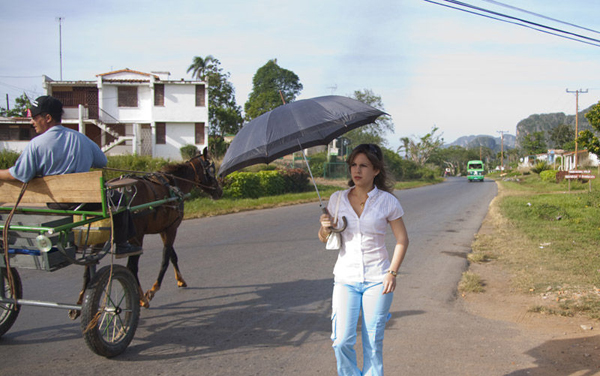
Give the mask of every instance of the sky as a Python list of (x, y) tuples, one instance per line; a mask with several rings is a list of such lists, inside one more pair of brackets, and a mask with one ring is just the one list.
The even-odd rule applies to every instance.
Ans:
[[(238, 104), (243, 107), (252, 89), (252, 79), (257, 70), (271, 59), (276, 59), (280, 66), (297, 74), (304, 87), (298, 100), (330, 94), (352, 96), (354, 91), (368, 89), (379, 95), (395, 126), (395, 132), (387, 135), (387, 146), (396, 150), (402, 137), (421, 137), (436, 127), (447, 143), (468, 135), (500, 136), (500, 131), (515, 135), (517, 123), (532, 114), (560, 112), (575, 114), (576, 95), (566, 91), (587, 90), (579, 95), (579, 110), (600, 102), (600, 46), (590, 45), (445, 7), (423, 0), (370, 1), (360, 0), (309, 0), (290, 2), (271, 0), (237, 1), (175, 0), (170, 2), (149, 0), (137, 1), (22, 0), (0, 2), (0, 34), (4, 36), (0, 56), (0, 106), (5, 107), (7, 93), (12, 107), (15, 98), (26, 92), (31, 98), (44, 94), (43, 75), (59, 81), (61, 74), (61, 47), (63, 80), (95, 80), (98, 74), (126, 68), (144, 72), (169, 71), (171, 79), (192, 79), (191, 73), (186, 72), (194, 57), (211, 55), (220, 60), (223, 70), (230, 73)], [(561, 23), (557, 20), (600, 31), (600, 0), (498, 0), (505, 4), (539, 14), (546, 18), (502, 6), (491, 0), (463, 0), (470, 4), (600, 40), (600, 34)], [(444, 0), (431, 0), (448, 5)]]

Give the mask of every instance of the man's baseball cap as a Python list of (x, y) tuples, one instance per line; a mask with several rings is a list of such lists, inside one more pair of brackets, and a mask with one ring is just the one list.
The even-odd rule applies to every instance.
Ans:
[(31, 102), (31, 106), (27, 114), (32, 118), (38, 115), (43, 113), (47, 113), (56, 118), (56, 115), (61, 115), (63, 110), (63, 104), (57, 99), (51, 96), (40, 96), (35, 100)]

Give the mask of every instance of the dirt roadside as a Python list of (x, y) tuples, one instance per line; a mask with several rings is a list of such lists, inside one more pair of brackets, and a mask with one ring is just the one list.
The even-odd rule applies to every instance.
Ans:
[[(471, 293), (461, 296), (464, 309), (473, 314), (490, 319), (514, 323), (522, 330), (524, 335), (542, 339), (543, 345), (532, 349), (526, 353), (536, 359), (537, 368), (511, 373), (510, 376), (523, 375), (565, 376), (563, 375), (582, 376), (600, 375), (600, 322), (582, 316), (566, 317), (530, 312), (532, 307), (542, 304), (542, 297), (538, 295), (526, 295), (513, 288), (511, 284), (511, 272), (499, 262), (494, 261), (486, 263), (472, 263), (468, 269), (482, 278), (485, 290), (483, 293)], [(477, 236), (502, 236), (499, 228), (501, 221), (495, 199), (490, 205), (490, 209)]]

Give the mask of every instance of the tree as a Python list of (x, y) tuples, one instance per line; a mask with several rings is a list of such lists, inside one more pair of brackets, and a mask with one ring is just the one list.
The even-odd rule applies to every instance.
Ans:
[(534, 132), (529, 134), (525, 135), (521, 145), (524, 152), (528, 155), (532, 155), (544, 153), (548, 150), (545, 140), (544, 136), (544, 132)]
[(567, 149), (564, 146), (567, 145), (574, 140), (574, 131), (572, 126), (566, 124), (562, 124), (557, 126), (550, 131), (550, 140), (555, 148)]
[(246, 120), (251, 120), (285, 103), (292, 102), (299, 94), (303, 88), (298, 76), (293, 72), (278, 66), (276, 58), (268, 61), (265, 65), (258, 69), (253, 78), (253, 88), (244, 107)]
[(214, 68), (215, 62), (217, 66), (221, 63), (211, 55), (207, 55), (204, 59), (200, 56), (195, 56), (191, 65), (188, 67), (187, 72), (188, 74), (192, 70), (192, 77), (196, 78), (202, 81), (206, 81), (207, 72)]
[(241, 127), (243, 120), (241, 113), (241, 107), (236, 103), (234, 86), (229, 82), (230, 72), (224, 73), (220, 66), (221, 62), (210, 54), (204, 58), (198, 56), (194, 57), (192, 65), (188, 68), (188, 72), (192, 71), (193, 77), (200, 79), (207, 82), (209, 107), (209, 133), (212, 135), (219, 135), (222, 137), (228, 133), (234, 134), (238, 132)]
[(412, 136), (412, 138), (405, 137), (400, 139), (402, 141), (403, 145), (398, 148), (398, 154), (404, 149), (407, 159), (409, 159), (421, 166), (425, 165), (434, 151), (443, 145), (444, 139), (439, 135), (434, 134), (438, 131), (438, 127), (433, 127), (431, 131), (425, 135), (419, 138)]
[(21, 96), (15, 99), (15, 105), (12, 109), (8, 110), (0, 106), (0, 116), (7, 117), (24, 117), (26, 111), (31, 105), (30, 100), (24, 92)]
[[(577, 138), (577, 142), (581, 144), (583, 148), (587, 148), (588, 151), (600, 157), (600, 141), (598, 137), (590, 130), (585, 130), (580, 132)], [(592, 106), (589, 112), (585, 115), (588, 121), (592, 127), (596, 132), (600, 132), (600, 101), (596, 105)]]
[[(349, 139), (352, 145), (356, 146), (363, 143), (372, 143), (384, 146), (387, 145), (387, 140), (385, 137), (385, 133), (389, 131), (393, 133), (394, 131), (394, 125), (390, 117), (386, 115), (381, 115), (375, 122), (375, 123), (363, 126), (346, 133), (345, 137)], [(352, 96), (355, 99), (385, 112), (381, 97), (374, 94), (372, 90), (368, 89), (364, 89), (363, 91), (355, 91)]]
[(434, 150), (431, 155), (428, 162), (440, 167), (441, 169), (450, 168), (453, 175), (466, 174), (467, 161), (471, 160), (482, 160), (486, 161), (486, 165), (491, 166), (494, 160), (494, 151), (488, 147), (476, 148), (465, 148), (461, 146), (454, 145), (449, 147), (441, 147)]

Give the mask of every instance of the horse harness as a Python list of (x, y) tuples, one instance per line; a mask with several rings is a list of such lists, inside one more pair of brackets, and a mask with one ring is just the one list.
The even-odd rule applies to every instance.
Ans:
[(170, 183), (169, 179), (167, 179), (164, 173), (156, 172), (158, 173), (151, 173), (141, 176), (131, 175), (126, 177), (132, 178), (140, 181), (146, 183), (145, 186), (152, 191), (152, 193), (157, 200), (160, 199), (159, 194), (154, 186), (156, 184), (161, 185), (167, 188), (171, 198), (177, 197), (179, 204), (177, 205), (160, 205), (156, 207), (148, 208), (131, 214), (135, 218), (143, 216), (153, 213), (155, 221), (158, 217), (158, 211), (162, 208), (170, 208), (178, 211), (178, 217), (172, 222), (174, 223), (181, 218), (183, 218), (184, 211), (184, 207), (183, 203), (185, 195), (179, 187)]

